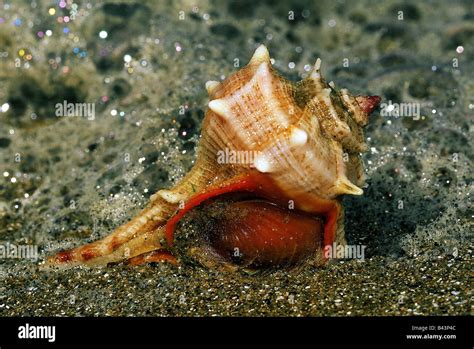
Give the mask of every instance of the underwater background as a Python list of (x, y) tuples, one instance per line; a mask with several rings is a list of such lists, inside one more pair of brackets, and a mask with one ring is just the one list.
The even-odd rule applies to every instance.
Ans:
[[(474, 104), (474, 4), (470, 1), (216, 1), (16, 1), (0, 1), (0, 247), (3, 254), (10, 245), (31, 247), (38, 252), (37, 258), (16, 258), (11, 255), (0, 259), (0, 316), (161, 316), (265, 316), (451, 315), (472, 313), (472, 287), (469, 282), (473, 253), (472, 162), (474, 158), (472, 143)], [(177, 182), (192, 167), (208, 97), (203, 84), (208, 80), (221, 80), (247, 63), (258, 44), (266, 44), (277, 69), (293, 81), (306, 77), (316, 58), (321, 57), (323, 77), (354, 94), (380, 95), (385, 105), (413, 105), (420, 109), (416, 115), (386, 115), (381, 107), (372, 114), (365, 132), (369, 149), (363, 156), (368, 181), (362, 197), (344, 197), (347, 243), (367, 245), (365, 259), (333, 261), (323, 268), (309, 267), (260, 275), (227, 274), (185, 264), (180, 269), (165, 263), (132, 267), (117, 265), (99, 269), (78, 268), (62, 271), (39, 271), (38, 263), (51, 253), (101, 238), (139, 212), (154, 192)], [(83, 117), (56, 112), (63, 102), (93, 105)], [(187, 217), (176, 234), (194, 227), (193, 217)]]

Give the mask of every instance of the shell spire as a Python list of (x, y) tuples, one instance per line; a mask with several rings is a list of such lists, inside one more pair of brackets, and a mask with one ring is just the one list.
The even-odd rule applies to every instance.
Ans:
[(355, 185), (348, 179), (345, 177), (340, 177), (336, 182), (336, 186), (337, 190), (336, 191), (341, 195), (345, 194), (354, 195), (361, 195), (363, 194), (363, 190)]
[(272, 165), (271, 164), (265, 155), (260, 155), (259, 157), (258, 155), (254, 161), (254, 165), (257, 170), (262, 173), (269, 173), (273, 171)]
[(222, 117), (222, 118), (227, 119), (231, 117), (232, 116), (232, 112), (227, 102), (223, 99), (213, 99), (215, 100), (211, 100), (208, 104), (208, 107), (215, 113)]
[(380, 102), (381, 98), (377, 96), (358, 96), (354, 97), (345, 89), (340, 89), (340, 95), (345, 107), (351, 112), (353, 118), (357, 123), (361, 127), (365, 126), (368, 122), (368, 117), (375, 109)]
[(380, 103), (381, 99), (379, 96), (356, 96), (355, 98), (357, 102), (361, 108), (366, 114), (370, 114), (377, 106)]
[(306, 144), (308, 139), (308, 135), (306, 131), (300, 128), (296, 127), (291, 127), (290, 141), (291, 145), (296, 146), (302, 146)]
[(249, 65), (259, 65), (262, 63), (266, 62), (270, 62), (270, 57), (269, 52), (265, 45), (261, 44), (255, 51), (252, 57), (249, 62)]
[(329, 88), (329, 85), (325, 83), (321, 74), (321, 70), (322, 60), (318, 57), (309, 75), (304, 81), (307, 81), (311, 85), (314, 92), (317, 92), (325, 88)]
[(209, 95), (211, 95), (216, 91), (220, 84), (220, 82), (211, 80), (210, 80), (205, 83), (205, 85), (206, 89)]
[(317, 59), (310, 74), (310, 78), (313, 80), (318, 80), (318, 82), (321, 78), (320, 70), (322, 62), (323, 61), (319, 58), (317, 58)]

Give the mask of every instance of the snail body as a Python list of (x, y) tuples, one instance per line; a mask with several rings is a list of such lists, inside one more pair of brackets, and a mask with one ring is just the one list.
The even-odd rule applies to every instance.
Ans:
[(218, 205), (212, 206), (212, 213), (206, 217), (208, 221), (203, 226), (204, 234), (200, 233), (204, 239), (202, 246), (209, 248), (216, 258), (230, 264), (249, 269), (288, 267), (294, 266), (310, 258), (315, 257), (321, 247), (324, 227), (323, 219), (303, 212), (282, 208), (269, 201), (260, 199), (250, 199), (239, 201), (223, 201)]
[[(308, 78), (294, 83), (280, 76), (272, 67), (267, 49), (262, 45), (255, 52), (249, 64), (221, 82), (209, 81), (206, 85), (210, 100), (202, 128), (202, 133), (195, 166), (174, 188), (159, 191), (151, 197), (151, 202), (139, 215), (102, 240), (58, 254), (49, 259), (48, 265), (102, 265), (129, 259), (158, 260), (165, 249), (173, 251), (175, 240), (174, 232), (177, 224), (188, 212), (213, 200), (225, 199), (230, 195), (251, 196), (243, 200), (228, 199), (222, 214), (214, 219), (212, 230), (204, 230), (206, 247), (189, 241), (186, 249), (180, 253), (198, 255), (210, 250), (222, 263), (253, 268), (290, 265), (312, 257), (316, 259), (323, 246), (336, 242), (344, 245), (343, 212), (339, 197), (344, 194), (361, 195), (364, 178), (360, 153), (366, 150), (362, 128), (368, 122), (368, 115), (381, 99), (375, 96), (352, 96), (345, 90), (338, 91), (321, 77), (319, 58)], [(252, 154), (251, 161), (222, 163), (220, 155), (224, 152)]]

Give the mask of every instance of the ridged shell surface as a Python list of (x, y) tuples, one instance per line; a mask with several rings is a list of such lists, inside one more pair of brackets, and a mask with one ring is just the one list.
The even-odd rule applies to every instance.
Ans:
[(272, 178), (282, 191), (293, 197), (312, 195), (322, 199), (331, 199), (343, 194), (361, 194), (362, 190), (355, 185), (362, 183), (362, 170), (359, 153), (366, 149), (360, 124), (356, 123), (357, 117), (363, 121), (363, 113), (354, 97), (348, 95), (346, 91), (339, 93), (322, 79), (319, 72), (319, 60), (308, 78), (298, 83), (294, 83), (282, 77), (272, 68), (267, 50), (261, 46), (256, 52), (250, 63), (221, 83), (215, 83), (210, 90), (210, 103), (203, 126), (203, 131), (200, 154), (215, 160), (215, 174), (221, 171), (216, 159), (218, 152), (226, 149), (238, 152), (251, 152), (255, 155), (254, 164), (233, 164), (234, 171), (238, 172), (253, 166), (260, 172), (265, 173)]

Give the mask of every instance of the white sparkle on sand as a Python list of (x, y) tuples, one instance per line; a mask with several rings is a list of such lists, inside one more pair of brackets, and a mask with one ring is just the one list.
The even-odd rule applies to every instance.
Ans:
[(10, 107), (9, 103), (5, 103), (0, 107), (0, 111), (2, 112), (6, 112), (8, 111)]

